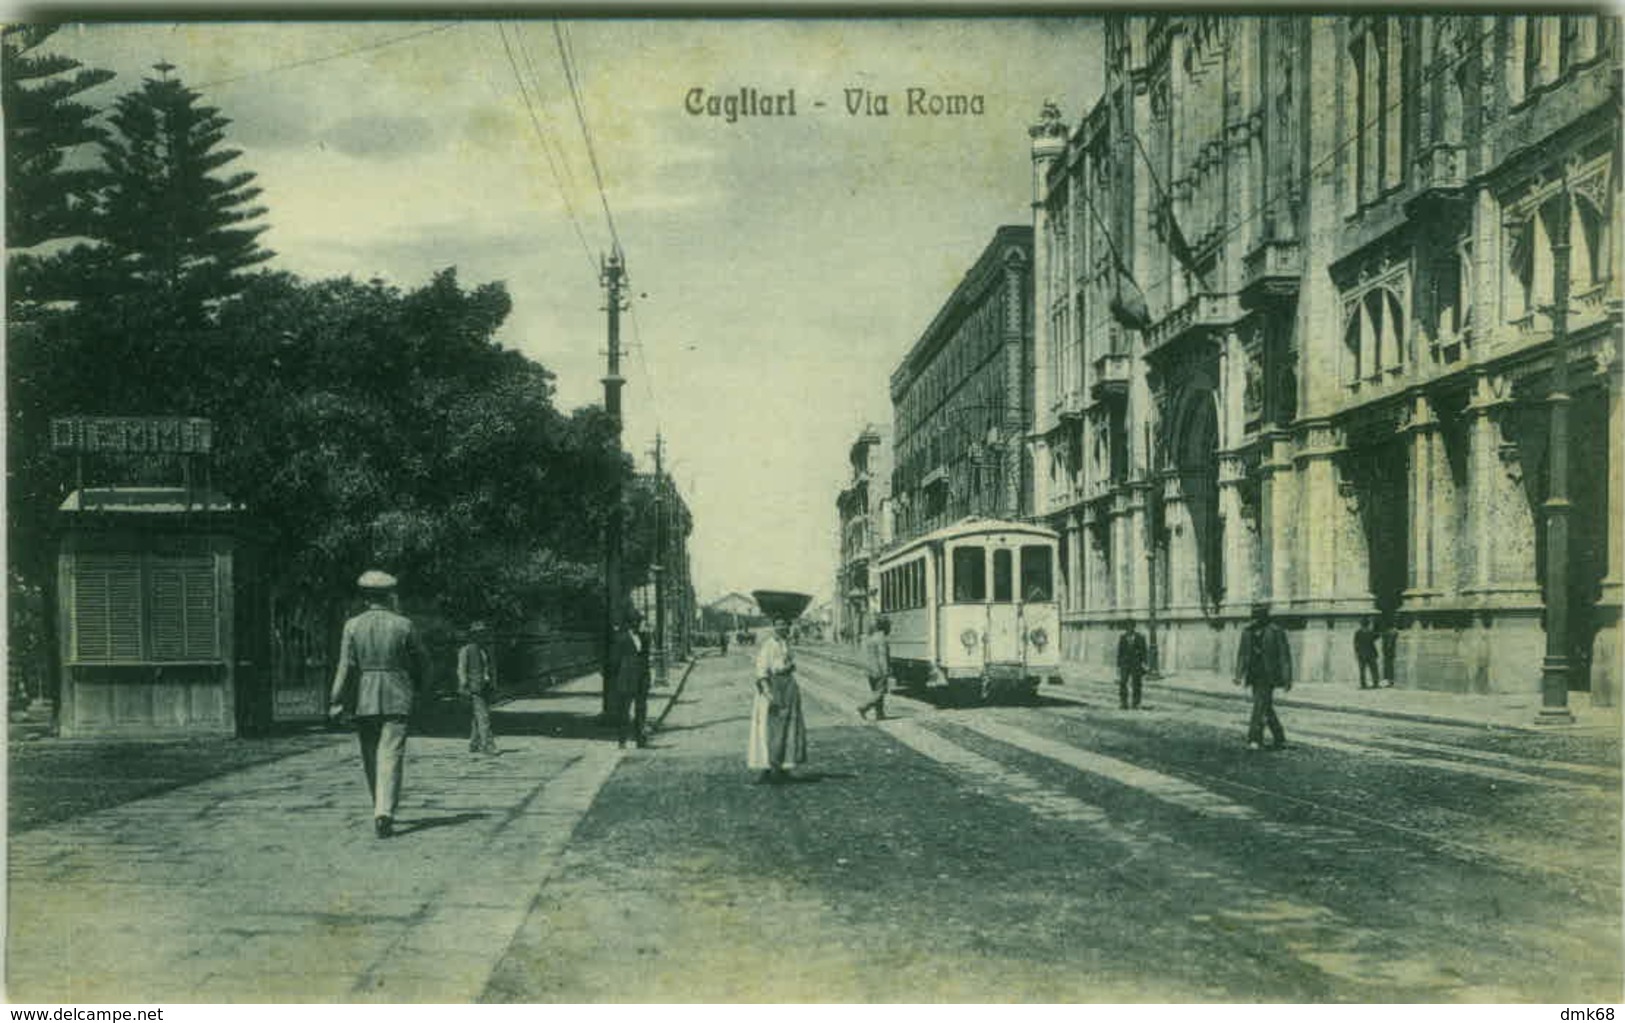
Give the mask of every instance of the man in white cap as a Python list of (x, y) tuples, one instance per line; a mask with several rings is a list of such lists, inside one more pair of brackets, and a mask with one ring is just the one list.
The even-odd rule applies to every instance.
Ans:
[(391, 837), (400, 792), (408, 718), (416, 693), (429, 682), (429, 654), (412, 622), (398, 612), (395, 578), (381, 571), (368, 570), (357, 581), (368, 607), (345, 622), (330, 700), (330, 716), (337, 717), (347, 713), (354, 717), (364, 770), (374, 806), (375, 832), (378, 838)]

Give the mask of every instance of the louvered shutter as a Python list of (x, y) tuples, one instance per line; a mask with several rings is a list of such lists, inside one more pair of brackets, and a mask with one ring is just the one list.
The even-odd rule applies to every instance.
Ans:
[(209, 555), (178, 557), (153, 557), (149, 564), (150, 596), (149, 606), (154, 661), (191, 661), (215, 659), (218, 655), (216, 593), (213, 560)]
[(82, 661), (140, 660), (142, 656), (140, 558), (134, 554), (81, 554), (76, 557), (73, 620), (75, 658)]

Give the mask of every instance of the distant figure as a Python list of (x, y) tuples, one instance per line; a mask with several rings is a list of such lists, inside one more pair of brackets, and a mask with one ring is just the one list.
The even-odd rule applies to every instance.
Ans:
[(1254, 751), (1261, 748), (1263, 728), (1267, 725), (1272, 735), (1274, 748), (1280, 748), (1286, 745), (1284, 731), (1273, 707), (1273, 693), (1276, 688), (1291, 690), (1292, 670), (1290, 651), (1284, 631), (1270, 620), (1268, 605), (1256, 603), (1252, 610), (1252, 621), (1242, 633), (1235, 670), (1235, 684), (1249, 687), (1252, 695), (1252, 711), (1249, 723), (1247, 748)]
[(884, 701), (889, 688), (890, 676), (889, 635), (891, 627), (888, 619), (883, 616), (877, 616), (868, 635), (864, 639), (861, 646), (864, 664), (872, 696), (871, 700), (857, 707), (861, 718), (866, 719), (868, 713), (873, 710), (876, 720), (885, 720)]
[(725, 656), (728, 652), (729, 640), (729, 635), (727, 631), (722, 631), (720, 638), (720, 642), (721, 654)]
[(427, 685), (430, 658), (412, 621), (399, 613), (395, 578), (381, 571), (369, 570), (357, 580), (368, 607), (345, 622), (330, 697), (330, 717), (353, 716), (363, 767), (373, 804), (376, 837), (391, 838), (399, 798), (409, 717), (415, 695)]
[(611, 692), (611, 716), (617, 727), (618, 747), (625, 748), (629, 737), (633, 738), (640, 749), (648, 745), (646, 732), (647, 704), (650, 685), (649, 654), (649, 639), (641, 630), (642, 614), (635, 609), (629, 611), (614, 641), (609, 675)]
[(1120, 637), (1117, 650), (1118, 683), (1121, 709), (1137, 709), (1141, 706), (1142, 682), (1148, 660), (1148, 651), (1146, 637), (1137, 631), (1136, 623), (1132, 618), (1125, 622), (1124, 631)]
[(1380, 635), (1383, 680), (1388, 687), (1394, 686), (1397, 642), (1398, 631), (1394, 618), (1390, 616), (1386, 619)]
[(783, 618), (775, 620), (773, 630), (760, 645), (755, 662), (756, 690), (747, 755), (747, 767), (761, 771), (760, 782), (781, 782), (786, 779), (788, 770), (804, 763), (806, 759), (806, 731), (799, 688), (795, 676), (795, 661), (789, 644), (790, 622)]
[[(1379, 674), (1377, 636), (1372, 626), (1372, 620), (1368, 617), (1363, 617), (1353, 637), (1353, 643), (1358, 665), (1360, 689), (1376, 688), (1380, 685)], [(1368, 674), (1370, 681), (1368, 686), (1367, 681)]]
[(471, 708), (472, 725), (469, 748), (472, 753), (491, 754), (497, 753), (491, 726), (490, 703), (496, 692), (495, 677), (489, 650), (489, 632), (484, 622), (474, 622), (469, 628), (469, 640), (458, 650), (457, 671), (459, 693), (468, 698)]

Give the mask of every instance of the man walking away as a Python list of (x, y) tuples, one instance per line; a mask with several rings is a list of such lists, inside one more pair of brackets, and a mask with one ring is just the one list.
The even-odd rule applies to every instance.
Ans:
[[(1353, 643), (1358, 665), (1360, 689), (1379, 687), (1379, 674), (1377, 637), (1369, 617), (1363, 617), (1353, 637)], [(1368, 685), (1367, 681), (1368, 675), (1370, 680)]]
[(877, 616), (870, 632), (862, 642), (863, 659), (873, 699), (857, 707), (861, 718), (866, 718), (869, 711), (873, 710), (876, 720), (885, 720), (884, 701), (889, 688), (890, 674), (889, 641), (890, 622), (883, 616)]
[(1252, 621), (1242, 633), (1235, 670), (1235, 684), (1249, 687), (1252, 695), (1252, 710), (1249, 724), (1247, 749), (1255, 751), (1261, 748), (1263, 728), (1267, 725), (1272, 735), (1274, 748), (1280, 748), (1286, 745), (1284, 731), (1274, 709), (1273, 694), (1275, 688), (1291, 690), (1292, 670), (1290, 652), (1284, 631), (1269, 619), (1268, 604), (1255, 604), (1252, 610)]
[(1136, 622), (1132, 619), (1125, 621), (1125, 630), (1120, 637), (1117, 649), (1117, 659), (1120, 705), (1122, 709), (1139, 709), (1141, 702), (1142, 682), (1148, 659), (1147, 643), (1145, 637), (1137, 631)]
[(493, 754), (498, 753), (491, 728), (490, 703), (494, 697), (496, 688), (489, 650), (489, 633), (483, 621), (471, 624), (469, 639), (458, 651), (457, 670), (459, 692), (470, 700), (472, 723), (469, 749), (471, 753)]
[(370, 569), (357, 580), (368, 607), (345, 622), (330, 699), (330, 717), (353, 716), (364, 771), (373, 803), (376, 837), (391, 838), (401, 785), (409, 717), (415, 696), (428, 684), (430, 658), (413, 621), (398, 613), (395, 577)]

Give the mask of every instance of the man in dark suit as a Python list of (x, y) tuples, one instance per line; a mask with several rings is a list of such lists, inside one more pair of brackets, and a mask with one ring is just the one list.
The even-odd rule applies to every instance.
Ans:
[(608, 676), (611, 689), (611, 714), (616, 725), (619, 748), (625, 748), (628, 738), (633, 738), (640, 749), (648, 745), (646, 731), (647, 704), (650, 685), (649, 638), (641, 629), (642, 616), (637, 610), (631, 610), (627, 614), (623, 627), (617, 631), (612, 650), (611, 669)]
[(1377, 688), (1380, 684), (1378, 658), (1377, 636), (1369, 617), (1364, 617), (1361, 621), (1353, 637), (1353, 643), (1358, 665), (1360, 688)]
[(1132, 618), (1125, 622), (1124, 631), (1120, 637), (1116, 657), (1121, 709), (1139, 709), (1141, 702), (1142, 683), (1148, 659), (1148, 651), (1145, 636), (1137, 631), (1136, 623)]
[(1292, 670), (1290, 650), (1284, 631), (1269, 619), (1268, 604), (1254, 604), (1252, 611), (1252, 620), (1242, 634), (1238, 652), (1234, 682), (1249, 687), (1252, 695), (1252, 711), (1249, 723), (1247, 749), (1261, 750), (1263, 728), (1267, 725), (1272, 735), (1274, 748), (1286, 746), (1284, 731), (1273, 707), (1273, 693), (1276, 688), (1291, 690)]

